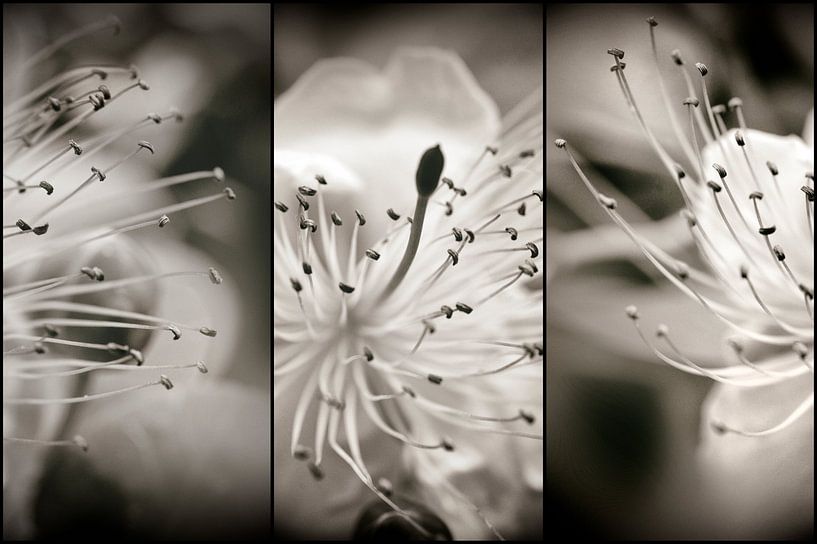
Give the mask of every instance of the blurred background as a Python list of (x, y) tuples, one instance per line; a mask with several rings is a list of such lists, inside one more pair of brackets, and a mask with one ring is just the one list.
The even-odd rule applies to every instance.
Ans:
[[(62, 451), (51, 456), (34, 496), (34, 524), (27, 527), (38, 537), (113, 535), (146, 538), (255, 538), (269, 534), (270, 339), (270, 95), (270, 4), (216, 4), (4, 4), (4, 102), (62, 70), (94, 63), (137, 66), (150, 92), (132, 91), (91, 119), (75, 136), (80, 141), (104, 130), (122, 127), (152, 111), (165, 115), (174, 106), (185, 115), (182, 123), (167, 122), (123, 143), (129, 151), (133, 139), (147, 138), (157, 150), (138, 181), (220, 167), (226, 172), (226, 184), (238, 194), (237, 200), (188, 210), (172, 217), (174, 249), (163, 248), (155, 233), (137, 233), (111, 251), (102, 248), (95, 256), (108, 264), (111, 275), (144, 273), (144, 267), (182, 269), (216, 266), (226, 279), (219, 293), (165, 289), (164, 298), (194, 304), (190, 321), (210, 320), (219, 333), (203, 356), (212, 372), (194, 387), (176, 387), (174, 400), (148, 392), (137, 401), (113, 400), (68, 419), (66, 431), (96, 434), (96, 456), (62, 457)], [(60, 37), (111, 14), (121, 21), (121, 32), (101, 31), (73, 43), (26, 75), (14, 71), (31, 54)], [(222, 188), (209, 181), (173, 186), (169, 201), (178, 202), (214, 193)], [(133, 447), (123, 455), (121, 444), (124, 414), (145, 432), (144, 451)], [(119, 218), (143, 201), (123, 199), (106, 210)], [(124, 302), (164, 300), (154, 292), (124, 292)], [(155, 355), (162, 362), (183, 362), (190, 354), (178, 349)], [(154, 345), (151, 338), (134, 335), (117, 341), (135, 346)], [(140, 250), (147, 247), (158, 262), (140, 261)], [(112, 384), (105, 375), (92, 385), (97, 392)], [(117, 157), (123, 154), (118, 142), (112, 148)], [(100, 218), (104, 207), (90, 216)], [(197, 298), (208, 299), (195, 307)]]
[[(674, 332), (675, 342), (691, 359), (717, 365), (722, 355), (722, 327), (656, 274), (629, 239), (618, 233), (579, 180), (563, 154), (550, 147), (547, 159), (547, 211), (549, 282), (547, 289), (547, 467), (549, 528), (561, 527), (575, 535), (621, 539), (732, 538), (758, 528), (721, 525), (719, 519), (728, 517), (730, 505), (704, 503), (694, 458), (700, 435), (700, 407), (712, 383), (662, 366), (642, 343), (623, 311), (629, 303), (638, 306), (645, 332), (664, 322)], [(606, 51), (613, 46), (624, 50), (627, 78), (648, 125), (673, 156), (680, 156), (658, 88), (646, 17), (657, 18), (656, 38), (661, 66), (673, 103), (680, 104), (687, 93), (684, 81), (671, 62), (669, 52), (679, 48), (686, 63), (704, 62), (710, 70), (706, 81), (714, 104), (724, 104), (733, 96), (742, 97), (748, 126), (776, 134), (802, 134), (808, 113), (813, 109), (813, 4), (660, 4), (551, 4), (546, 11), (546, 142), (565, 137), (588, 175), (618, 201), (623, 216), (644, 229), (640, 231), (676, 257), (696, 264), (700, 262), (684, 241), (689, 237), (677, 215), (683, 201), (642, 135), (609, 68), (614, 63)], [(797, 538), (812, 534), (805, 516), (793, 511), (788, 519), (764, 528), (772, 538)]]

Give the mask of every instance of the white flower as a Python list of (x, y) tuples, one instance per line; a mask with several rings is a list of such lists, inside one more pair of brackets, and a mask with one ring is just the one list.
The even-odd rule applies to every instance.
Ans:
[[(725, 324), (736, 334), (726, 339), (725, 365), (712, 369), (688, 356), (686, 346), (678, 345), (666, 324), (657, 327), (657, 341), (650, 340), (640, 328), (638, 310), (632, 305), (625, 310), (643, 340), (660, 360), (682, 371), (719, 381), (705, 405), (701, 457), (712, 497), (736, 506), (731, 519), (719, 520), (724, 528), (739, 520), (747, 536), (758, 530), (798, 529), (814, 493), (801, 493), (813, 473), (811, 446), (813, 402), (813, 148), (797, 136), (779, 137), (746, 128), (742, 100), (733, 97), (726, 106), (711, 104), (705, 83), (709, 70), (703, 63), (688, 68), (677, 49), (672, 55), (675, 66), (687, 76), (689, 97), (677, 106), (670, 104), (658, 66), (659, 84), (683, 158), (671, 157), (642, 115), (627, 79), (623, 51), (613, 48), (607, 52), (615, 59), (611, 70), (638, 124), (686, 203), (682, 215), (708, 271), (699, 270), (675, 258), (639, 234), (618, 211), (617, 201), (599, 192), (576, 163), (565, 140), (558, 139), (555, 146), (566, 151), (581, 180), (613, 221), (633, 240), (647, 259), (684, 294), (698, 302), (712, 318)], [(727, 109), (733, 112), (738, 129), (728, 129), (725, 122)], [(782, 494), (789, 499), (766, 509), (770, 497)], [(658, 23), (652, 17), (647, 21), (652, 36)], [(781, 475), (780, 465), (793, 466)]]
[[(117, 100), (124, 94), (149, 90), (135, 67), (84, 65), (55, 75), (48, 72), (47, 60), (75, 40), (119, 30), (119, 21), (112, 17), (77, 30), (68, 39), (46, 47), (10, 70), (18, 84), (47, 73), (50, 78), (4, 101), (4, 373), (4, 536), (23, 537), (32, 530), (28, 509), (47, 447), (93, 448), (93, 443), (80, 435), (62, 436), (71, 423), (82, 431), (84, 415), (94, 413), (83, 406), (150, 387), (170, 389), (199, 372), (208, 373), (204, 361), (222, 320), (211, 315), (202, 299), (215, 298), (222, 303), (233, 294), (228, 286), (226, 295), (209, 292), (209, 284), (222, 284), (222, 277), (200, 253), (172, 239), (177, 211), (236, 197), (231, 189), (218, 186), (209, 196), (173, 203), (164, 191), (175, 184), (224, 182), (225, 173), (219, 168), (157, 179), (146, 158), (160, 151), (141, 137), (145, 130), (182, 119), (175, 109), (166, 113), (132, 112), (128, 124), (115, 124), (101, 131), (89, 130), (86, 122), (118, 107)], [(97, 377), (107, 370), (116, 376)], [(161, 284), (172, 284), (173, 290), (162, 289)]]
[[(450, 483), (489, 485), (475, 471), (505, 467), (520, 487), (541, 485), (541, 453), (530, 459), (490, 459), (479, 444), (485, 433), (540, 440), (538, 416), (541, 410), (542, 292), (525, 281), (538, 276), (542, 267), (542, 100), (535, 97), (508, 116), (500, 129), (495, 107), (455, 55), (430, 49), (398, 50), (382, 74), (355, 60), (324, 61), (313, 68), (275, 106), (275, 411), (279, 429), (292, 429), (290, 436), (276, 436), (276, 526), (318, 534), (316, 530), (298, 525), (321, 523), (322, 535), (348, 536), (352, 528), (348, 517), (360, 513), (359, 489), (338, 481), (339, 462), (423, 536), (429, 534), (407, 510), (406, 486), (419, 483), (434, 486), (444, 520), (452, 525), (450, 497), (474, 515), (489, 518)], [(315, 501), (299, 506), (311, 493), (322, 494), (350, 512), (347, 517), (329, 514)], [(402, 445), (409, 474), (394, 464), (395, 444)], [(479, 500), (478, 505), (511, 516), (510, 507)], [(295, 473), (285, 455), (304, 461), (306, 465)], [(309, 482), (309, 471), (325, 485)], [(290, 485), (298, 485), (298, 493), (287, 493)]]

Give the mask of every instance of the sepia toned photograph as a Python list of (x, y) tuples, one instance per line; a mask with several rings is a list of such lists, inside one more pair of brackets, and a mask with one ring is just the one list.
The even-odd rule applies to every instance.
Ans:
[(814, 314), (814, 77), (813, 4), (553, 4), (546, 7), (547, 240), (546, 331), (546, 506), (549, 527), (583, 538), (621, 540), (813, 540), (814, 489), (813, 412)]
[(267, 540), (271, 535), (271, 229), (271, 5), (262, 4), (3, 4), (3, 540)]
[(543, 6), (518, 4), (375, 4), (351, 6), (276, 4), (274, 8), (273, 340), (274, 422), (274, 537), (289, 540), (539, 540), (543, 538), (544, 427), (543, 398), (545, 249), (544, 244), (543, 54)]

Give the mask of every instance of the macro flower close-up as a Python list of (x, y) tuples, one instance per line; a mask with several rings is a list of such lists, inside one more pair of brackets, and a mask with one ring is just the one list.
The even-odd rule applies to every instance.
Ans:
[[(801, 538), (813, 532), (814, 191), (813, 76), (813, 7), (783, 5), (740, 9), (727, 6), (636, 6), (599, 8), (622, 23), (601, 31), (580, 51), (573, 50), (574, 37), (597, 30), (600, 12), (579, 5), (552, 9), (548, 75), (548, 134), (554, 146), (548, 156), (548, 232), (555, 273), (548, 286), (548, 339), (548, 391), (548, 414), (571, 405), (590, 415), (592, 403), (577, 401), (594, 388), (608, 398), (610, 417), (606, 430), (595, 429), (604, 419), (548, 425), (548, 462), (549, 513), (560, 512), (567, 526), (581, 519), (587, 534), (617, 538)], [(577, 104), (576, 95), (561, 92), (563, 79), (604, 81), (598, 110)], [(769, 35), (761, 50), (746, 58), (736, 44), (749, 17)], [(604, 445), (589, 456), (567, 457), (586, 435)], [(781, 72), (765, 86), (756, 84), (751, 70), (770, 67)], [(618, 506), (603, 511), (606, 492), (621, 496)], [(594, 481), (573, 477), (580, 466), (601, 477)], [(567, 67), (586, 54), (589, 73)], [(769, 97), (785, 93), (791, 98), (782, 109)], [(778, 40), (782, 29), (799, 34), (797, 41)], [(566, 440), (563, 428), (576, 424), (582, 431)], [(582, 351), (571, 348), (581, 336), (589, 339)], [(616, 458), (630, 451), (639, 464)], [(626, 469), (610, 477), (614, 465)]]
[[(139, 5), (45, 5), (4, 4), (3, 211), (3, 410), (4, 540), (83, 538), (196, 539), (258, 538), (270, 534), (270, 458), (269, 339), (264, 320), (269, 312), (269, 246), (262, 223), (269, 194), (269, 124), (252, 108), (254, 83), (265, 98), (269, 90), (269, 53), (247, 54), (269, 44), (269, 6)], [(225, 105), (221, 96), (239, 79), (246, 90), (245, 110)], [(242, 146), (243, 157), (211, 135), (238, 133), (258, 144)], [(256, 286), (252, 295), (244, 293), (247, 282)]]
[(350, 538), (483, 539), (541, 537), (543, 401), (543, 101), (536, 79), (517, 104), (501, 111), (457, 52), (434, 44), (408, 42), (393, 47), (383, 67), (357, 58), (326, 58), (313, 63), (274, 103), (274, 465), (274, 518), (276, 535), (299, 539)]

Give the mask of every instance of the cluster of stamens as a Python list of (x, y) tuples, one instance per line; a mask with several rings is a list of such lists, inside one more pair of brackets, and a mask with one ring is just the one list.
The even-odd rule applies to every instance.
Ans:
[[(14, 223), (4, 226), (4, 274), (8, 278), (28, 277), (32, 268), (39, 270), (54, 261), (80, 252), (101, 239), (115, 244), (118, 235), (153, 228), (171, 231), (171, 214), (236, 196), (228, 186), (214, 194), (172, 204), (78, 230), (59, 226), (66, 217), (79, 217), (110, 204), (110, 197), (92, 198), (93, 186), (100, 183), (119, 185), (117, 169), (124, 163), (158, 152), (149, 141), (135, 139), (132, 150), (106, 164), (92, 163), (89, 159), (136, 132), (172, 119), (179, 123), (183, 116), (174, 108), (164, 115), (151, 113), (135, 118), (131, 124), (86, 137), (74, 136), (88, 119), (113, 105), (121, 96), (134, 90), (150, 90), (135, 67), (100, 66), (74, 68), (53, 77), (8, 105), (4, 104), (4, 214), (20, 217)], [(209, 371), (203, 361), (163, 363), (152, 362), (140, 349), (116, 342), (84, 342), (75, 337), (85, 327), (113, 338), (121, 329), (169, 333), (171, 341), (179, 340), (186, 331), (194, 331), (206, 337), (216, 337), (216, 330), (204, 324), (184, 324), (158, 316), (103, 305), (78, 302), (76, 297), (103, 294), (108, 291), (127, 292), (133, 288), (173, 278), (203, 278), (216, 285), (224, 281), (216, 269), (154, 273), (115, 278), (107, 277), (102, 268), (89, 261), (73, 272), (50, 278), (8, 282), (4, 290), (4, 410), (14, 411), (20, 406), (52, 406), (96, 401), (155, 386), (173, 389), (173, 382), (159, 371), (174, 369), (195, 369), (204, 374)], [(48, 398), (5, 395), (26, 381), (45, 380), (100, 371), (138, 371), (155, 371), (154, 380), (111, 391), (88, 393), (76, 397)], [(119, 199), (162, 190), (177, 184), (226, 180), (222, 168), (171, 176), (147, 182), (115, 196)], [(103, 29), (120, 28), (117, 19), (111, 18), (78, 30), (32, 56), (26, 63), (25, 70), (30, 70), (73, 41)], [(90, 447), (80, 435), (68, 440), (45, 440), (4, 434), (4, 443), (15, 444)], [(82, 163), (89, 173), (84, 180), (71, 179), (64, 172)], [(114, 358), (100, 362), (94, 351), (109, 353)], [(34, 240), (17, 243), (17, 236), (36, 234)]]
[[(367, 469), (360, 450), (357, 411), (361, 407), (371, 425), (416, 451), (431, 450), (457, 451), (456, 443), (435, 431), (434, 420), (481, 432), (540, 439), (540, 435), (516, 428), (519, 423), (533, 425), (535, 414), (528, 408), (511, 409), (486, 399), (486, 413), (474, 413), (434, 400), (442, 393), (455, 405), (461, 397), (480, 396), (480, 380), (543, 361), (541, 290), (526, 288), (522, 280), (539, 276), (542, 258), (542, 113), (510, 121), (500, 146), (486, 146), (462, 177), (442, 177), (444, 158), (440, 145), (427, 150), (420, 160), (416, 175), (417, 199), (413, 213), (394, 207), (384, 211), (392, 226), (370, 247), (358, 250), (361, 229), (373, 229), (360, 209), (350, 219), (327, 207), (333, 179), (322, 171), (275, 203), (275, 246), (276, 302), (275, 322), (275, 399), (303, 381), (293, 419), (291, 456), (305, 462), (314, 478), (322, 478), (323, 447), (327, 444), (347, 463), (369, 489), (398, 512), (404, 512), (378, 485)], [(303, 445), (302, 430), (311, 406), (317, 407), (314, 448)], [(350, 451), (344, 449), (336, 437), (343, 428)]]
[[(639, 326), (639, 313), (634, 305), (625, 310), (643, 340), (659, 359), (679, 370), (739, 387), (757, 387), (813, 373), (813, 176), (812, 172), (782, 172), (770, 157), (761, 157), (761, 145), (753, 146), (752, 134), (747, 128), (740, 98), (732, 98), (727, 105), (711, 105), (706, 85), (707, 67), (701, 63), (695, 64), (702, 88), (698, 96), (679, 50), (672, 51), (672, 59), (685, 78), (688, 96), (683, 102), (688, 114), (688, 136), (681, 128), (661, 77), (654, 29), (658, 24), (653, 17), (647, 19), (661, 94), (669, 115), (672, 129), (691, 169), (687, 171), (673, 160), (645, 122), (625, 76), (624, 51), (614, 48), (607, 51), (616, 60), (612, 70), (627, 103), (645, 136), (683, 197), (685, 208), (681, 211), (693, 240), (712, 273), (698, 270), (675, 258), (639, 235), (617, 210), (617, 201), (601, 193), (583, 172), (563, 138), (555, 141), (556, 148), (563, 149), (577, 174), (604, 211), (630, 237), (660, 273), (742, 337), (727, 340), (735, 353), (736, 365), (710, 369), (687, 358), (672, 340), (667, 325), (661, 324), (655, 334), (671, 351), (664, 351), (652, 343)], [(764, 436), (787, 428), (813, 406), (813, 392), (783, 420), (767, 429), (739, 429), (720, 421), (712, 421), (712, 428), (720, 433), (730, 432), (748, 436)], [(791, 348), (791, 352), (771, 361), (750, 361), (743, 349), (746, 340), (773, 347)], [(697, 135), (712, 149), (717, 149), (726, 164), (713, 163), (710, 170), (704, 163)], [(728, 109), (736, 115), (739, 129), (728, 129), (724, 116)], [(789, 181), (803, 175), (803, 186), (785, 186), (780, 182), (784, 175)], [(800, 209), (798, 193), (805, 194), (805, 215), (794, 211)], [(765, 163), (768, 174), (764, 175), (755, 165)], [(795, 244), (784, 248), (786, 242)]]

